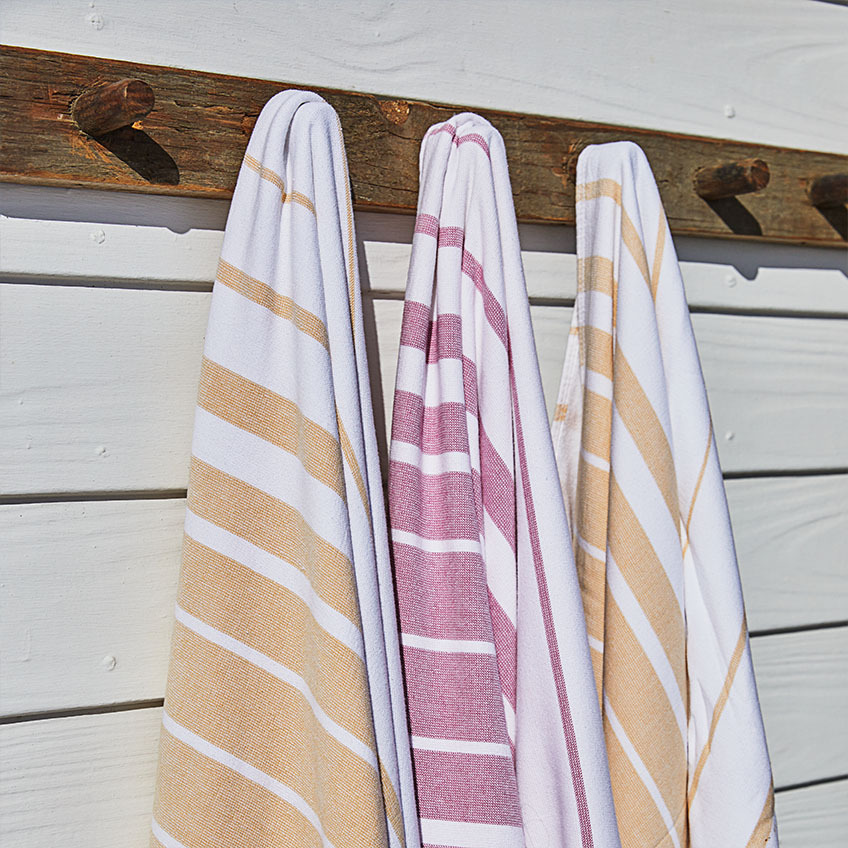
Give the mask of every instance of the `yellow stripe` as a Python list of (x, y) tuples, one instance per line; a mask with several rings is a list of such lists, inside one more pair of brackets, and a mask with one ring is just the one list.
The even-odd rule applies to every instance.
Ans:
[(305, 601), (284, 587), (186, 536), (183, 551), (183, 568), (179, 603), (182, 608), (211, 626), (278, 662), (303, 677), (323, 710), (334, 720), (365, 744), (372, 745), (372, 730), (359, 702), (350, 696), (365, 679), (364, 662), (349, 646), (330, 635), (317, 623)]
[(567, 404), (556, 404), (553, 420), (556, 422), (564, 421), (566, 417), (568, 408)]
[(651, 275), (650, 286), (652, 297), (656, 302), (656, 295), (659, 282), (666, 236), (665, 215), (660, 207), (657, 237), (655, 248), (655, 252)]
[(635, 373), (631, 368), (619, 344), (615, 350), (615, 362), (616, 376), (614, 388), (614, 397), (616, 410), (627, 428), (653, 477), (673, 519), (675, 526), (679, 526), (679, 509), (675, 471), (671, 448), (659, 418)]
[(586, 201), (602, 197), (612, 198), (621, 208), (621, 237), (649, 288), (653, 291), (645, 250), (638, 232), (630, 217), (622, 204), (622, 187), (616, 180), (606, 179), (576, 185), (576, 202)]
[[(378, 772), (323, 728), (301, 692), (240, 657), (208, 641), (176, 621), (166, 707), (173, 719), (205, 740), (243, 760), (288, 787), (301, 796), (318, 815), (329, 839), (336, 845), (366, 848), (387, 842), (385, 811)], [(348, 680), (348, 695), (368, 710), (367, 680), (362, 679), (354, 684)]]
[[(668, 833), (668, 828), (654, 800), (643, 783), (605, 716), (604, 723), (615, 808), (622, 848), (673, 848), (673, 841)], [(683, 847), (688, 844), (685, 838), (687, 822), (685, 804), (676, 823), (677, 834), (684, 835), (680, 842)]]
[(735, 648), (731, 658), (727, 674), (720, 694), (716, 702), (706, 743), (701, 753), (696, 767), (692, 775), (688, 796), (688, 801), (690, 808), (695, 797), (703, 770), (709, 756), (719, 720), (728, 700), (733, 681), (744, 652), (747, 635), (747, 627), (746, 622), (743, 618), (740, 634)]
[(635, 750), (653, 779), (668, 809), (672, 811), (686, 807), (687, 760), (685, 743), (667, 695), (652, 664), (644, 652), (629, 623), (615, 600), (608, 594), (604, 651), (604, 692)]
[(360, 620), (352, 564), (344, 554), (320, 536), (296, 509), (264, 492), (192, 456), (188, 506), (196, 514), (300, 569), (304, 573), (319, 596), (358, 627)]
[(300, 306), (291, 298), (277, 293), (274, 289), (257, 279), (252, 277), (224, 260), (220, 258), (216, 280), (234, 290), (243, 296), (294, 324), (297, 329), (315, 339), (329, 352), (329, 344), (327, 330), (322, 320), (316, 315)]
[(764, 805), (757, 823), (746, 845), (746, 848), (762, 848), (767, 842), (772, 830), (774, 815), (774, 795), (773, 784), (771, 782)]
[(337, 413), (337, 424), (339, 429), (340, 445), (343, 456), (349, 467), (354, 479), (370, 524), (371, 520), (370, 505), (366, 491), (364, 478), (357, 459), (356, 454), (347, 434), (340, 417)]
[(708, 459), (711, 451), (712, 441), (712, 432), (709, 428), (707, 435), (707, 445), (704, 457), (696, 483), (685, 525), (685, 541), (682, 552), (684, 558), (689, 548), (689, 536), (690, 526), (692, 519), (697, 498), (707, 465)]
[(284, 182), (281, 176), (271, 169), (266, 167), (258, 160), (249, 154), (245, 154), (244, 163), (250, 168), (259, 174), (260, 178), (264, 179), (276, 186), (281, 191), (281, 201), (283, 204), (290, 203), (296, 203), (306, 208), (314, 215), (316, 215), (315, 207), (311, 199), (304, 194), (298, 191), (286, 192)]
[(614, 264), (612, 260), (601, 256), (578, 257), (578, 288), (579, 292), (591, 291), (601, 293), (612, 297), (615, 288), (614, 273)]
[[(164, 830), (184, 845), (200, 848), (231, 848), (235, 846), (250, 846), (254, 848), (276, 848), (281, 845), (302, 846), (306, 848), (322, 848), (323, 842), (317, 830), (298, 810), (275, 794), (186, 745), (162, 728), (160, 740), (160, 755), (154, 816)], [(158, 847), (160, 843), (153, 837), (150, 845)]]
[(672, 585), (665, 570), (635, 512), (612, 475), (610, 482), (610, 507), (608, 543), (614, 560), (662, 646), (676, 679), (683, 704), (688, 705), (684, 616)]
[(296, 456), (310, 475), (337, 493), (345, 501), (345, 493), (340, 445), (334, 436), (315, 422), (304, 416), (296, 403), (227, 369), (204, 356), (201, 377), (198, 404), (207, 411), (239, 428), (252, 433)]
[(584, 394), (583, 405), (581, 449), (609, 463), (610, 457), (612, 405), (608, 398), (587, 389)]

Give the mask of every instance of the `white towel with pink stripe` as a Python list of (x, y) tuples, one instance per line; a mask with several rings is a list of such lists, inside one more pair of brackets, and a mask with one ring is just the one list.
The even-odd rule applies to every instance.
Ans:
[(421, 149), (421, 186), (403, 319), (393, 417), (389, 490), (396, 577), (422, 839), (426, 846), (465, 848), (608, 848), (619, 845), (602, 730), (571, 543), (550, 437), (520, 256), (519, 241), (502, 137), (485, 119), (463, 113), (429, 130)]

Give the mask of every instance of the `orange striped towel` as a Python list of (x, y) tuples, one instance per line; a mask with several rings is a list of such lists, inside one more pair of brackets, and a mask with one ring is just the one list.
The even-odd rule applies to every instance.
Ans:
[(771, 773), (753, 674), (740, 582), (707, 399), (677, 260), (654, 179), (643, 152), (631, 142), (589, 146), (579, 157), (577, 186), (577, 242), (579, 285), (553, 433), (563, 490), (571, 522), (597, 687), (600, 695), (617, 817), (624, 848), (777, 847)]
[(315, 94), (290, 90), (273, 97), (260, 114), (239, 174), (212, 299), (195, 424), (183, 563), (163, 724), (151, 846), (174, 848), (418, 846), (418, 833), (384, 509), (366, 361), (347, 167), (339, 122), (333, 109)]

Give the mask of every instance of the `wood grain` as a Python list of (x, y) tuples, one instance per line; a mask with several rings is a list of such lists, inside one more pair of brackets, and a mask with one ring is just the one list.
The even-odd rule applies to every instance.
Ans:
[[(249, 134), (263, 104), (279, 90), (297, 85), (6, 46), (0, 55), (0, 69), (7, 81), (0, 102), (0, 179), (16, 182), (125, 189), (155, 193), (215, 197), (230, 197)], [(807, 180), (846, 169), (843, 156), (508, 112), (477, 110), (500, 130), (507, 149), (517, 214), (521, 220), (574, 223), (574, 173), (578, 154), (586, 145), (628, 139), (640, 144), (652, 165), (673, 232), (827, 245), (840, 244), (848, 239), (842, 215), (825, 215), (807, 203), (804, 190)], [(323, 88), (315, 89), (337, 109), (344, 131), (356, 207), (414, 211), (417, 202), (419, 144), (428, 127), (468, 108)], [(142, 121), (94, 141), (79, 131), (69, 117), (71, 101), (91, 85), (127, 77), (150, 83), (156, 94), (156, 108)], [(767, 162), (772, 176), (769, 189), (740, 201), (736, 197), (706, 202), (692, 190), (692, 175), (700, 167), (759, 157)]]

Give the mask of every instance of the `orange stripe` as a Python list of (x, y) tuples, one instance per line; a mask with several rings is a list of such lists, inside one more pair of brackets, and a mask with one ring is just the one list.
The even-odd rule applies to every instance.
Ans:
[(248, 275), (230, 263), (220, 258), (216, 278), (219, 283), (227, 286), (252, 301), (294, 324), (297, 329), (315, 339), (329, 352), (329, 343), (326, 327), (319, 317), (300, 306), (289, 297), (279, 294), (272, 288), (259, 280)]
[(363, 661), (349, 646), (330, 635), (316, 622), (306, 602), (284, 587), (186, 536), (183, 551), (183, 567), (179, 605), (199, 619), (276, 661), (303, 677), (323, 710), (334, 720), (367, 745), (372, 745), (372, 731), (359, 703), (349, 695), (364, 683), (365, 673)]
[(204, 356), (201, 377), (198, 404), (209, 412), (239, 428), (254, 434), (298, 457), (305, 470), (313, 477), (333, 490), (345, 501), (345, 494), (340, 447), (334, 436), (315, 422), (304, 416), (296, 403), (227, 369)]
[(615, 375), (614, 394), (615, 408), (628, 430), (653, 477), (673, 519), (675, 526), (679, 526), (679, 510), (674, 463), (671, 448), (659, 418), (633, 370), (630, 366), (619, 344), (615, 350)]
[(665, 216), (661, 207), (660, 209), (657, 236), (654, 258), (651, 274), (650, 287), (653, 299), (656, 301), (656, 295), (659, 282), (666, 236), (666, 225)]
[(685, 557), (690, 545), (689, 536), (690, 526), (692, 519), (697, 498), (707, 465), (708, 459), (711, 451), (712, 441), (713, 441), (711, 428), (708, 432), (707, 445), (704, 457), (696, 483), (685, 525), (685, 543), (681, 554)]
[(281, 191), (281, 201), (283, 204), (290, 203), (296, 203), (306, 208), (314, 215), (316, 215), (315, 207), (311, 199), (304, 194), (298, 191), (286, 192), (284, 182), (281, 176), (271, 169), (266, 167), (258, 160), (249, 154), (245, 154), (244, 163), (250, 168), (259, 174), (260, 178), (264, 179), (276, 186)]
[(747, 843), (745, 848), (762, 848), (767, 842), (773, 828), (774, 820), (774, 796), (773, 783), (771, 783), (758, 822)]
[(615, 601), (608, 593), (606, 617), (604, 679), (604, 692), (629, 739), (654, 781), (669, 811), (679, 810), (686, 807), (687, 771), (687, 759), (685, 743), (667, 695), (652, 664), (644, 652), (629, 623)]
[[(336, 845), (369, 847), (387, 842), (386, 817), (378, 772), (324, 729), (299, 691), (244, 659), (208, 641), (176, 621), (166, 704), (167, 713), (177, 722), (214, 745), (248, 763), (298, 793), (317, 814), (330, 840)], [(365, 679), (350, 688), (347, 695), (370, 711)]]
[[(184, 845), (199, 848), (231, 848), (235, 846), (250, 846), (254, 848), (277, 848), (282, 845), (322, 848), (323, 840), (311, 823), (295, 808), (275, 794), (215, 761), (204, 756), (174, 737), (163, 728), (161, 732), (157, 797), (153, 815), (164, 830)], [(154, 837), (150, 844), (158, 847), (160, 843)]]
[(578, 292), (591, 291), (601, 293), (612, 297), (614, 290), (614, 264), (612, 260), (601, 256), (578, 257)]
[(688, 801), (690, 808), (695, 797), (703, 770), (709, 756), (719, 720), (728, 700), (733, 681), (742, 657), (747, 639), (747, 626), (744, 617), (738, 640), (731, 658), (727, 674), (720, 694), (715, 704), (707, 741), (701, 753), (696, 767), (692, 775), (688, 796)]
[(685, 624), (682, 610), (666, 572), (635, 512), (612, 475), (610, 482), (610, 509), (608, 543), (615, 562), (646, 616), (650, 625), (661, 644), (675, 676), (684, 706), (688, 704), (685, 635)]
[(284, 502), (192, 456), (188, 508), (198, 515), (300, 569), (305, 575), (318, 595), (358, 627), (360, 622), (353, 568), (349, 559), (312, 529), (300, 512)]

